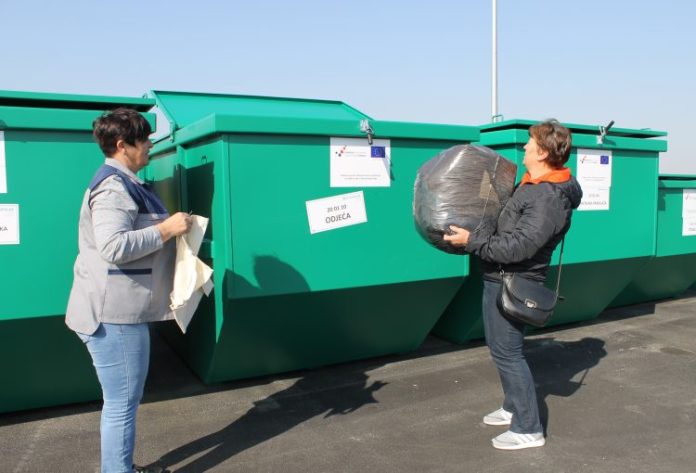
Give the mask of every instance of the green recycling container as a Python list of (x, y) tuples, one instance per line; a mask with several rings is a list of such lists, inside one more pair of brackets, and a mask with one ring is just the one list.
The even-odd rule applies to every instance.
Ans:
[(172, 134), (155, 145), (146, 174), (170, 210), (180, 209), (211, 218), (199, 256), (213, 268), (215, 289), (202, 302), (184, 336), (173, 322), (162, 329), (165, 336), (205, 383), (264, 375), (413, 350), (420, 345), (460, 287), (468, 271), (467, 259), (441, 252), (424, 242), (415, 229), (412, 214), (413, 185), (419, 165), (447, 147), (477, 140), (480, 132), (475, 127), (378, 121), (341, 102), (264, 97), (155, 91), (152, 95), (171, 124)]
[[(566, 238), (563, 259), (560, 293), (564, 300), (560, 301), (548, 325), (555, 325), (587, 320), (597, 317), (630, 282), (638, 271), (655, 253), (657, 214), (658, 164), (659, 153), (667, 150), (667, 142), (656, 138), (667, 136), (662, 131), (610, 128), (608, 133), (602, 135), (598, 126), (564, 124), (573, 132), (573, 145), (568, 165), (582, 186), (584, 195), (582, 205), (573, 214), (571, 228)], [(434, 329), (433, 334), (460, 344), (483, 336), (481, 305), (482, 282), (476, 259), (472, 258), (470, 274)], [(480, 144), (490, 147), (518, 165), (518, 181), (524, 173), (523, 160), (529, 127), (538, 122), (526, 120), (511, 120), (481, 126)], [(560, 244), (552, 259), (552, 265), (546, 284), (551, 288), (555, 282), (560, 249)]]
[(647, 261), (633, 279), (611, 304), (613, 306), (627, 305), (678, 296), (689, 288), (696, 280), (696, 175), (660, 175), (659, 180), (657, 212), (657, 232), (655, 257)]
[[(103, 161), (102, 153), (92, 137), (92, 122), (102, 111), (123, 105), (145, 112), (154, 105), (153, 99), (0, 91), (0, 259), (3, 269), (0, 273), (3, 301), (0, 307), (0, 370), (4, 385), (0, 393), (0, 412), (4, 412), (97, 399), (102, 395), (89, 355), (77, 336), (64, 325), (64, 314), (72, 282), (72, 269), (77, 252), (78, 223), (81, 201), (91, 177)], [(146, 114), (153, 124), (155, 115)]]

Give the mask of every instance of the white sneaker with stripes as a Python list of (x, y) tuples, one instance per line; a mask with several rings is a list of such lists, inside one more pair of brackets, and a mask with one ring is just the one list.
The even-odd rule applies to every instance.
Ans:
[(542, 432), (528, 434), (516, 433), (509, 430), (491, 440), (494, 448), (506, 450), (515, 450), (536, 447), (542, 447), (545, 443), (545, 439)]
[(490, 413), (484, 416), (483, 421), (484, 424), (494, 426), (510, 425), (513, 414), (501, 407), (497, 410)]

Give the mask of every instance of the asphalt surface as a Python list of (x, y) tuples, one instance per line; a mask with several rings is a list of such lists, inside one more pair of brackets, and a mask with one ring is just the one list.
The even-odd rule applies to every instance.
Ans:
[[(486, 346), (480, 343), (458, 346), (432, 337), (415, 353), (208, 387), (200, 382), (153, 331), (153, 359), (144, 401), (138, 415), (136, 461), (145, 464), (157, 462), (175, 472), (593, 472), (696, 472), (696, 292), (679, 299), (607, 311), (594, 321), (540, 332), (528, 338), (525, 350), (534, 375), (547, 439), (546, 447), (515, 451), (494, 450), (489, 440), (506, 429), (482, 424), (482, 415), (500, 406), (502, 393)], [(99, 402), (0, 415), (0, 472), (96, 472), (99, 469)]]

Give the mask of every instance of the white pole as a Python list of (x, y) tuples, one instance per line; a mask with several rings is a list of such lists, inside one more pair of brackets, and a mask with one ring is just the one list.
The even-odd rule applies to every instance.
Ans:
[(498, 87), (497, 54), (497, 0), (492, 0), (492, 78), (491, 76), (492, 84), (491, 109), (491, 121), (494, 122), (499, 119), (498, 106)]

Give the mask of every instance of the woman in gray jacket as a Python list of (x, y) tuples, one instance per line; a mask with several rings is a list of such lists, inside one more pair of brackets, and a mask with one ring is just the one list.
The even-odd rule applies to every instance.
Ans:
[(136, 412), (141, 399), (149, 365), (150, 343), (148, 323), (170, 319), (169, 298), (173, 282), (175, 251), (174, 237), (188, 232), (191, 225), (190, 215), (180, 212), (169, 216), (158, 196), (135, 174), (149, 162), (151, 126), (141, 114), (131, 109), (120, 108), (102, 115), (93, 123), (93, 135), (107, 159), (97, 171), (84, 195), (79, 220), (79, 252), (74, 267), (74, 279), (66, 313), (66, 323), (84, 342), (92, 358), (102, 390), (104, 403), (101, 418), (101, 473), (144, 471), (152, 471), (133, 465)]
[(530, 127), (523, 163), (527, 172), (500, 214), (496, 229), (480, 228), (471, 232), (451, 225), (452, 235), (445, 235), (444, 239), (456, 245), (465, 246), (467, 252), (480, 258), (484, 282), (482, 303), (485, 337), (500, 377), (505, 397), (501, 408), (485, 416), (482, 421), (489, 425), (510, 425), (508, 431), (492, 439), (494, 448), (512, 450), (543, 446), (545, 441), (538, 408), (533, 378), (523, 354), (523, 339), (526, 326), (522, 322), (504, 317), (496, 303), (501, 286), (501, 270), (544, 283), (553, 251), (569, 229), (572, 210), (579, 206), (582, 196), (582, 190), (565, 165), (569, 158), (571, 147), (571, 132), (554, 120), (549, 120)]

